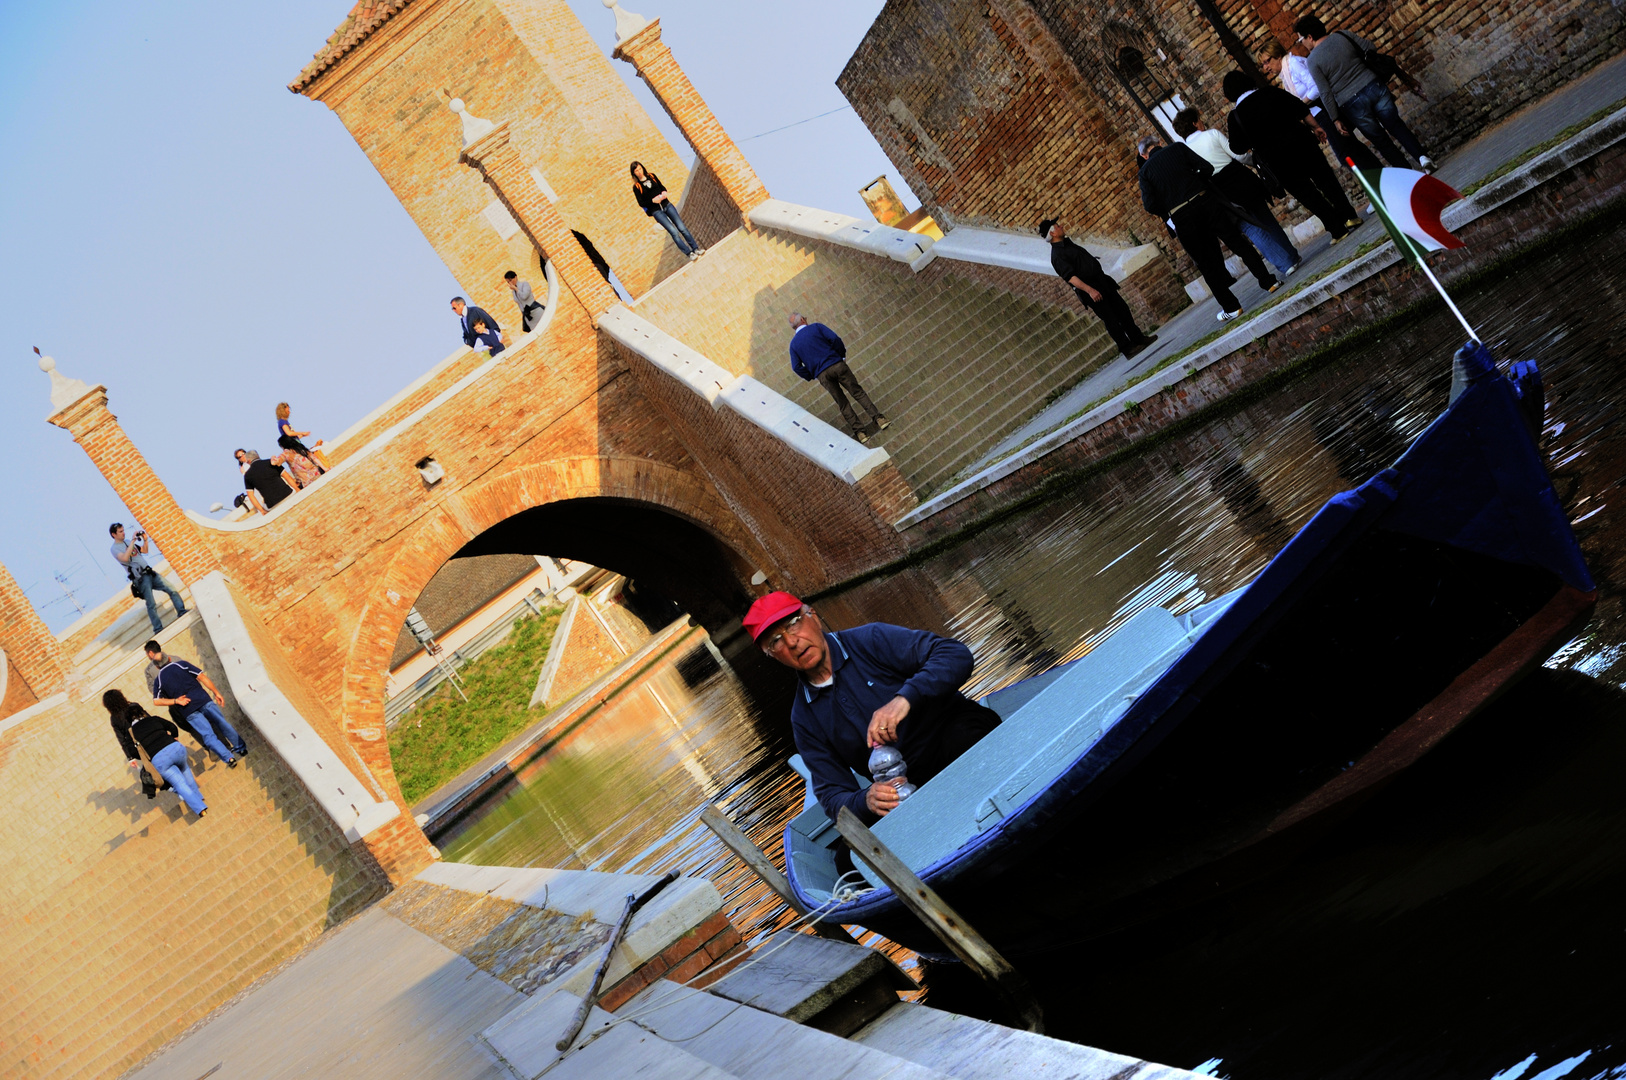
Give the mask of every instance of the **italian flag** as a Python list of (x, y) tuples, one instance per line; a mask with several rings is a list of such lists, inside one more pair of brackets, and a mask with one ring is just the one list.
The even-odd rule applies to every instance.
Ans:
[(1441, 221), (1443, 207), (1462, 197), (1456, 190), (1429, 174), (1407, 169), (1385, 167), (1378, 169), (1355, 169), (1356, 174), (1401, 253), (1420, 263), (1425, 252), (1464, 247), (1463, 242), (1444, 227)]

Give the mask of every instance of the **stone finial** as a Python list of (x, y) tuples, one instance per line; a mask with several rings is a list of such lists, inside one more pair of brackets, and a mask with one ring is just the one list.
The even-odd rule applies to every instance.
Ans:
[(641, 15), (629, 12), (620, 7), (619, 0), (603, 0), (604, 6), (613, 12), (616, 22), (617, 45), (622, 44), (642, 31), (650, 24), (650, 20)]
[[(91, 391), (91, 387), (80, 379), (64, 377), (57, 369), (55, 359), (49, 356), (41, 355), (39, 362), (39, 368), (50, 376), (52, 386), (50, 398), (54, 413), (59, 412), (78, 401)], [(37, 346), (34, 351), (39, 354)]]
[(448, 104), (449, 109), (460, 116), (463, 128), (464, 148), (468, 147), (495, 130), (496, 126), (493, 122), (475, 116), (469, 112), (461, 98), (453, 98)]

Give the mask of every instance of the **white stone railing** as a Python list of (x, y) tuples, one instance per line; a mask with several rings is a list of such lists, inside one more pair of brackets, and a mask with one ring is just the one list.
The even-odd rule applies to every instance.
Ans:
[[(815, 209), (771, 198), (749, 212), (752, 225), (775, 229), (904, 262), (918, 272), (936, 258), (941, 258), (1026, 271), (1048, 276), (1054, 275), (1049, 256), (1049, 242), (1038, 236), (967, 226), (955, 227), (939, 239), (829, 211)], [(1100, 260), (1105, 271), (1119, 282), (1160, 256), (1158, 247), (1148, 244), (1126, 248), (1087, 243), (1082, 245)]]
[(620, 304), (601, 317), (598, 328), (690, 389), (716, 409), (727, 407), (789, 446), (798, 453), (851, 485), (890, 459), (885, 449), (866, 447), (752, 377), (733, 374)]
[(274, 749), (352, 844), (401, 814), (394, 801), (379, 801), (294, 706), (288, 697), (271, 679), (221, 572), (217, 570), (190, 585), (207, 631), (224, 668), (234, 698), (264, 740)]
[[(184, 511), (189, 519), (199, 526), (227, 532), (248, 531), (262, 526), (297, 507), (308, 494), (320, 491), (330, 478), (356, 467), (371, 455), (498, 367), (514, 358), (518, 352), (547, 332), (558, 303), (559, 281), (550, 262), (544, 271), (548, 285), (546, 308), (541, 322), (531, 332), (515, 336), (513, 345), (495, 357), (491, 357), (430, 400), (372, 439), (360, 449), (335, 464), (315, 483), (284, 499), (266, 514), (252, 513), (242, 519), (217, 519), (189, 509)], [(353, 425), (331, 443), (325, 445), (324, 450), (334, 449), (418, 390), (448, 366), (472, 352), (464, 346)]]

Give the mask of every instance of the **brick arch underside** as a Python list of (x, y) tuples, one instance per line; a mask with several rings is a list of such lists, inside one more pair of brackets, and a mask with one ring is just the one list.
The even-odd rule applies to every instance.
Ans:
[(398, 550), (378, 579), (367, 588), (368, 602), (362, 613), (345, 664), (343, 723), (346, 737), (373, 773), (398, 793), (384, 729), (385, 675), (389, 658), (408, 611), (436, 571), (458, 553), (480, 553), (470, 544), (509, 520), (531, 512), (567, 504), (642, 507), (646, 513), (672, 516), (691, 531), (708, 533), (733, 565), (734, 587), (745, 596), (740, 571), (751, 565), (772, 567), (771, 559), (703, 479), (670, 465), (641, 458), (598, 456), (566, 459), (526, 466), (455, 494), (455, 510), (445, 502), (398, 540)]

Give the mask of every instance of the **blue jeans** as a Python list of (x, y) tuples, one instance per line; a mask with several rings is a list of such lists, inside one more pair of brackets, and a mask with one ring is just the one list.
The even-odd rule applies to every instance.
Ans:
[(200, 814), (206, 806), (190, 767), (184, 746), (175, 741), (151, 757), (153, 765), (168, 782), (189, 809)]
[[(216, 756), (217, 760), (228, 761), (247, 752), (247, 748), (241, 737), (229, 724), (219, 706), (211, 700), (199, 710), (186, 714), (186, 719), (196, 730), (205, 747)], [(232, 749), (228, 750), (226, 743), (231, 743)]]
[(168, 594), (178, 617), (184, 615), (187, 610), (179, 593), (156, 573), (143, 573), (135, 583), (145, 603), (150, 622), (155, 633), (163, 629), (154, 595), (156, 589)]
[(666, 230), (674, 242), (686, 256), (700, 249), (698, 244), (682, 220), (677, 207), (669, 200), (659, 204), (652, 215)]
[(1300, 261), (1300, 256), (1285, 233), (1274, 219), (1270, 218), (1265, 228), (1246, 221), (1239, 222), (1244, 234), (1277, 271), (1284, 274)]
[(1362, 132), (1389, 165), (1400, 168), (1412, 168), (1411, 164), (1390, 139), (1391, 134), (1413, 158), (1420, 159), (1426, 152), (1400, 116), (1394, 99), (1385, 83), (1380, 80), (1370, 83), (1349, 100), (1339, 104), (1340, 119), (1348, 126)]

